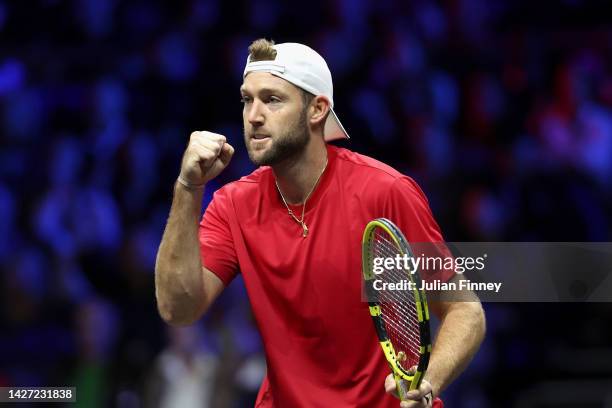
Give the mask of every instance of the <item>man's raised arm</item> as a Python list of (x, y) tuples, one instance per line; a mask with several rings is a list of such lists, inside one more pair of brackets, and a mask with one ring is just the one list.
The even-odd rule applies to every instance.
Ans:
[(157, 255), (155, 270), (156, 295), (159, 313), (166, 322), (175, 325), (184, 325), (193, 323), (206, 311), (223, 289), (223, 283), (216, 275), (202, 266), (199, 245), (198, 232), (202, 198), (206, 183), (218, 175), (229, 163), (234, 152), (233, 147), (227, 143), (224, 136), (209, 132), (192, 132), (189, 144), (183, 156), (180, 174), (174, 188), (174, 195), (171, 210)]

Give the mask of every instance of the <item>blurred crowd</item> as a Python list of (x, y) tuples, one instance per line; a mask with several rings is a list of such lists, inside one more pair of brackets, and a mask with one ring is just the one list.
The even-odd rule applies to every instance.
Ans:
[[(163, 1), (72, 0), (0, 1), (0, 385), (78, 386), (79, 406), (250, 407), (265, 370), (265, 361), (241, 280), (231, 284), (206, 318), (190, 328), (168, 328), (156, 313), (153, 279), (155, 256), (170, 206), (172, 187), (191, 130), (208, 130), (224, 134), (238, 150), (229, 168), (207, 189), (204, 201), (208, 202), (216, 188), (253, 170), (243, 147), (239, 87), (249, 44), (256, 38), (303, 42), (321, 52), (333, 73), (336, 109), (352, 139), (339, 144), (386, 162), (415, 179), (423, 188), (447, 241), (610, 241), (612, 203), (612, 21), (606, 20), (605, 3), (574, 0), (547, 2), (467, 0), (427, 1), (319, 0), (294, 4), (272, 0), (225, 2), (219, 0)], [(609, 305), (525, 305), (487, 304), (489, 335), (472, 366), (446, 393), (450, 407), (514, 406), (528, 399), (543, 380), (574, 378), (608, 385), (612, 377), (610, 311)], [(576, 319), (577, 333), (566, 329), (563, 319)], [(530, 367), (529, 376), (516, 377)]]

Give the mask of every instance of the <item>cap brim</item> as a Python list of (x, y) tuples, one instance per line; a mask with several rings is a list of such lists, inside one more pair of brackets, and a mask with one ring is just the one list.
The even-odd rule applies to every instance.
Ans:
[(324, 141), (330, 141), (340, 139), (348, 139), (350, 138), (348, 134), (342, 125), (337, 116), (333, 108), (330, 108), (330, 113), (327, 118), (324, 128)]

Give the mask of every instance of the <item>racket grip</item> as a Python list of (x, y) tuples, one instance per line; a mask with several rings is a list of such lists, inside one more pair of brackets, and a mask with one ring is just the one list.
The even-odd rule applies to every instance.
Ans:
[(399, 398), (400, 398), (400, 401), (406, 401), (407, 399), (407, 394), (409, 390), (409, 382), (408, 382), (397, 375), (393, 375), (395, 380)]

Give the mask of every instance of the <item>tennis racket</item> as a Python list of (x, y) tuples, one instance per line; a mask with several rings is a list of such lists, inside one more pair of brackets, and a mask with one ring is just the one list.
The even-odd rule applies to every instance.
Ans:
[[(369, 309), (380, 344), (394, 376), (400, 400), (404, 402), (408, 391), (418, 388), (428, 365), (431, 348), (428, 307), (424, 292), (420, 289), (421, 283), (418, 271), (412, 271), (394, 266), (380, 271), (380, 258), (391, 258), (395, 259), (397, 255), (413, 257), (411, 249), (399, 228), (386, 218), (378, 218), (368, 223), (363, 234), (362, 247), (362, 268), (369, 305)], [(385, 282), (394, 284), (403, 283), (408, 287), (404, 290), (379, 290)]]

